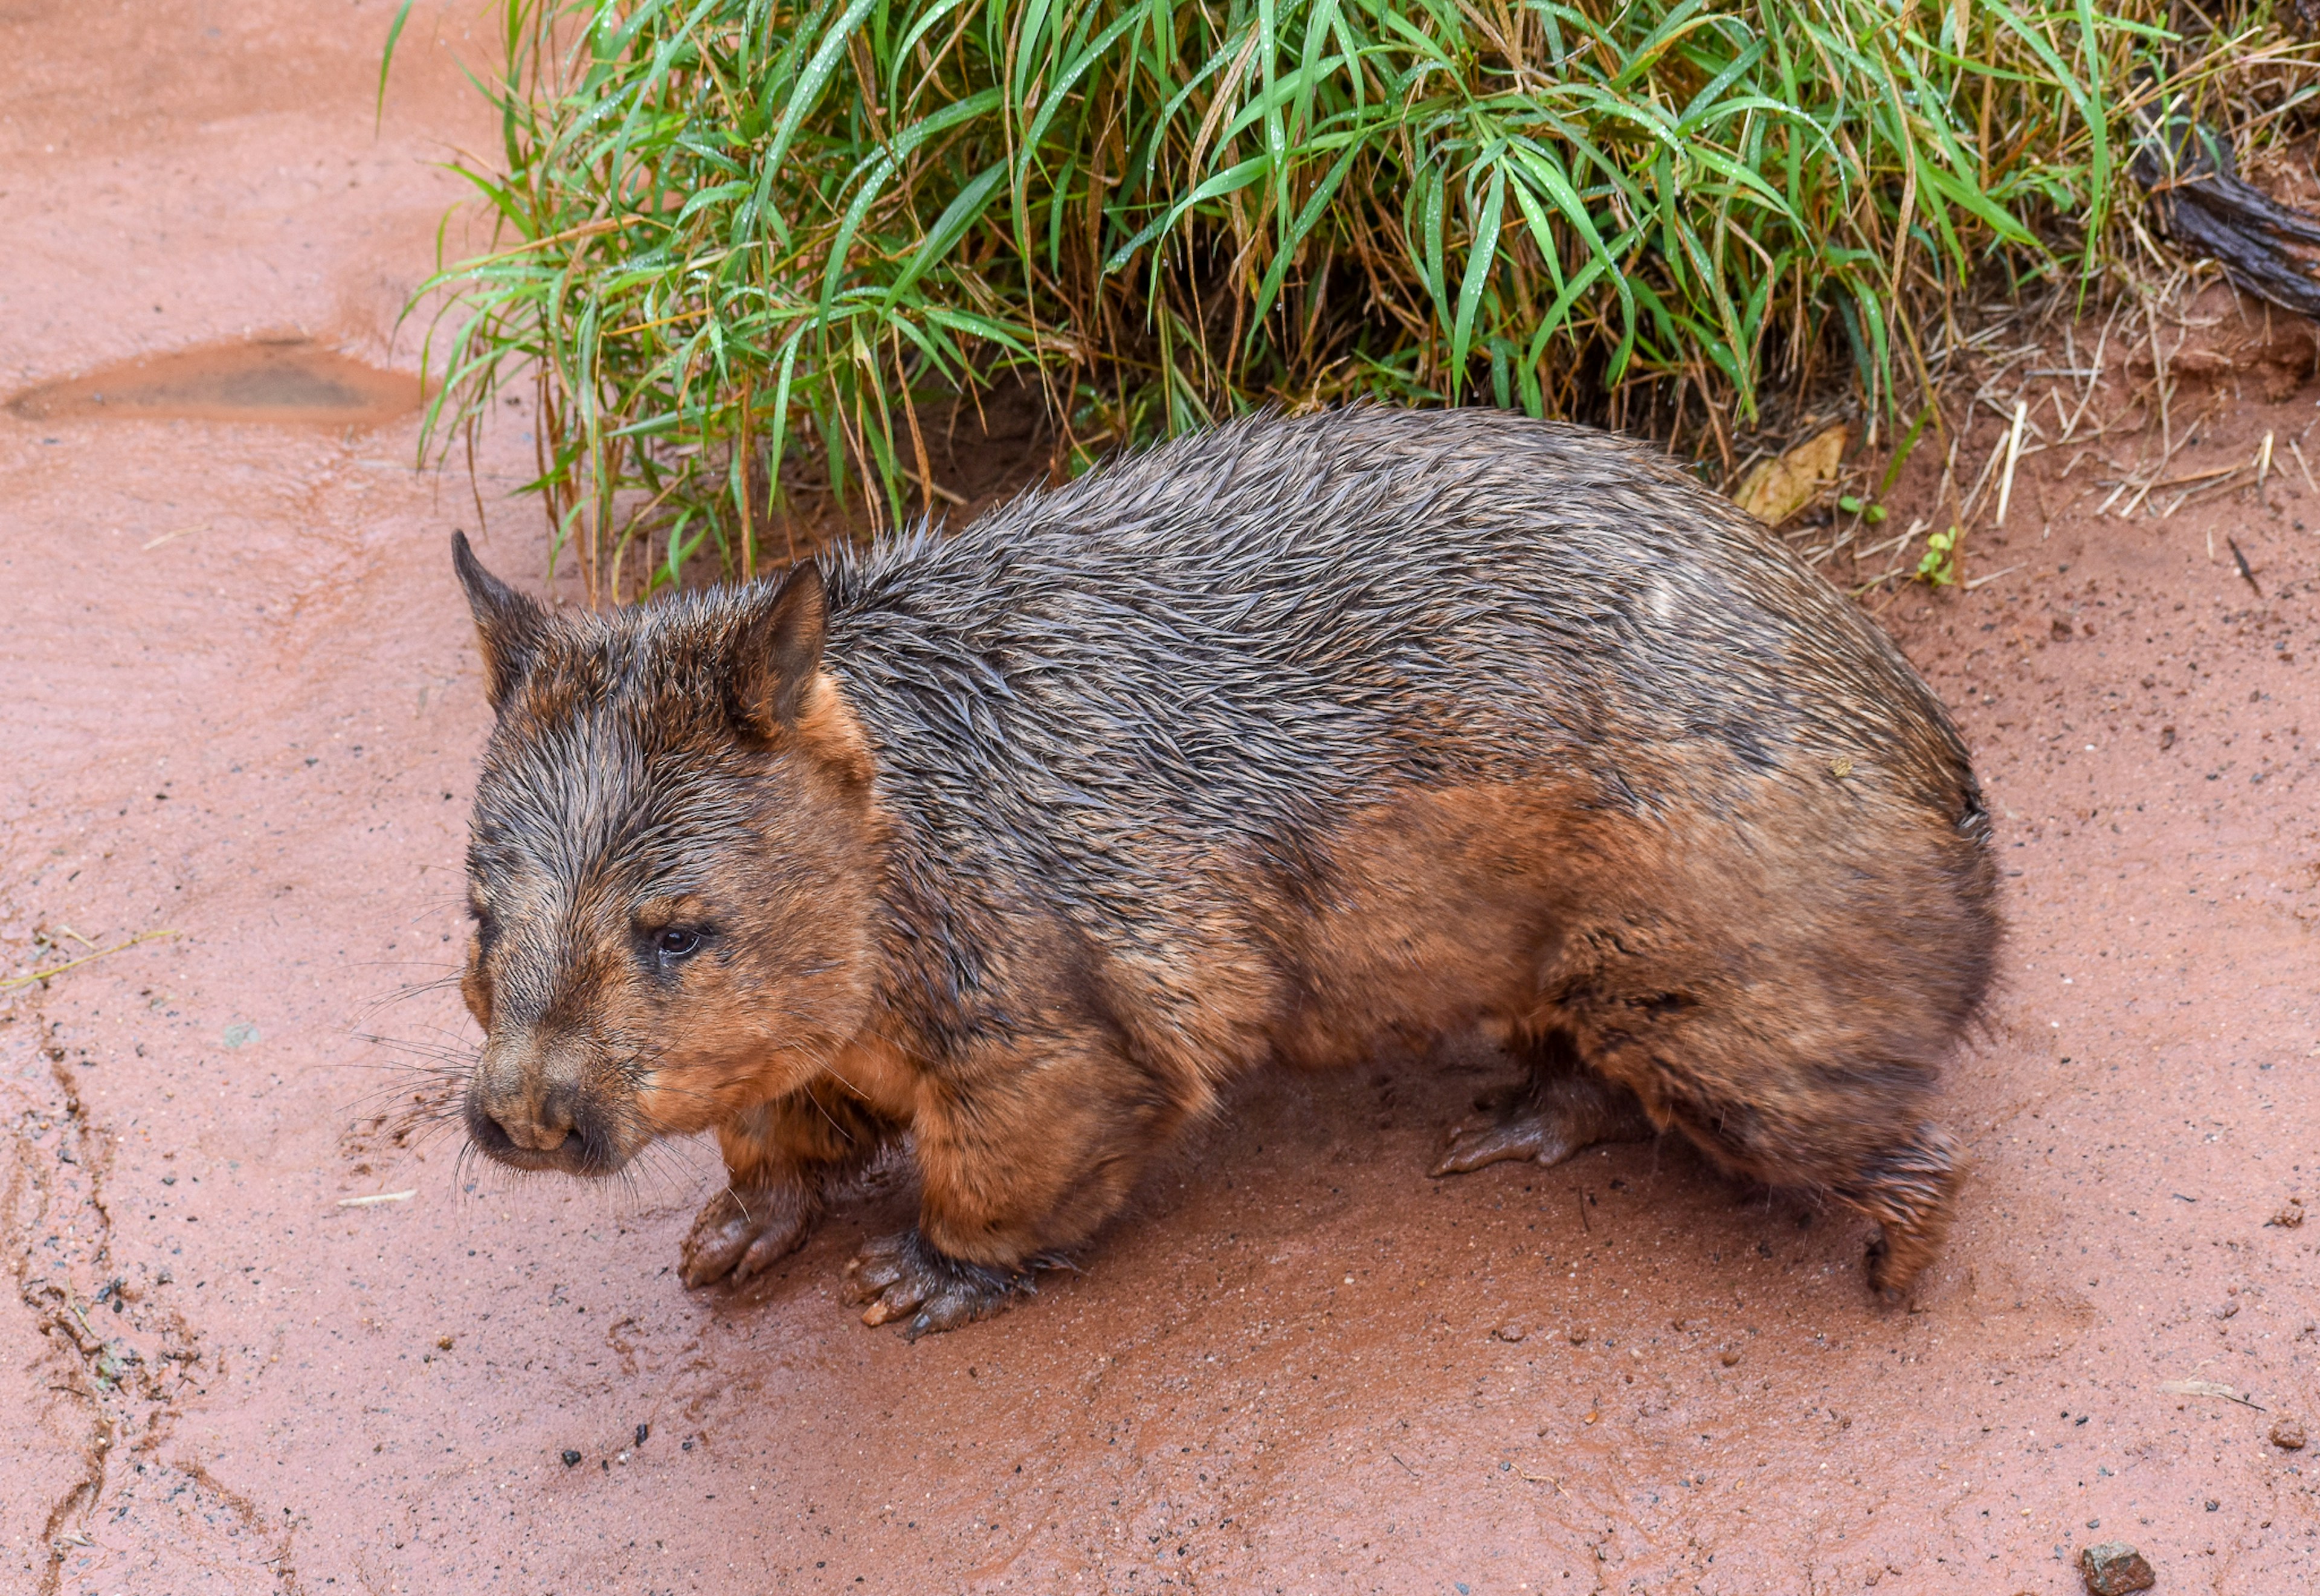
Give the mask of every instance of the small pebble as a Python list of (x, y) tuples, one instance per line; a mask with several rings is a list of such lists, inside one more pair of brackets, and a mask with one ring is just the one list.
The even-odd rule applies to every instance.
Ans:
[(2218, 1306), (2214, 1311), (2214, 1316), (2220, 1319), (2227, 1319), (2236, 1315), (2240, 1309), (2240, 1304), (2236, 1300), (2230, 1300)]
[(2292, 1451), (2301, 1450), (2306, 1445), (2306, 1433), (2301, 1422), (2283, 1418), (2273, 1424), (2268, 1437), (2275, 1446), (2284, 1450)]
[(635, 1428), (634, 1434), (636, 1445), (641, 1446), (648, 1437), (650, 1428), (648, 1422), (640, 1422)]
[(2299, 1199), (2291, 1198), (2276, 1212), (2270, 1222), (2274, 1226), (2285, 1229), (2297, 1229), (2304, 1221), (2304, 1210)]
[(2157, 1578), (2148, 1561), (2133, 1546), (2122, 1542), (2109, 1542), (2084, 1547), (2080, 1555), (2080, 1564), (2089, 1596), (2128, 1596), (2132, 1592), (2152, 1589)]
[(1742, 1355), (1737, 1349), (1723, 1351), (1719, 1356), (1719, 1363), (1726, 1368), (1736, 1366), (1741, 1361)]
[(454, 1338), (449, 1334), (438, 1338), (436, 1347), (440, 1350), (448, 1352), (454, 1347)]
[(1526, 1327), (1518, 1321), (1510, 1320), (1500, 1325), (1492, 1332), (1497, 1338), (1509, 1343), (1518, 1343), (1524, 1339), (1527, 1333)]
[(1590, 1339), (1590, 1332), (1583, 1327), (1573, 1327), (1566, 1332), (1570, 1343), (1574, 1346), (1585, 1346)]
[(582, 1454), (578, 1450), (566, 1448), (561, 1454), (561, 1460), (567, 1468), (576, 1466), (582, 1460)]

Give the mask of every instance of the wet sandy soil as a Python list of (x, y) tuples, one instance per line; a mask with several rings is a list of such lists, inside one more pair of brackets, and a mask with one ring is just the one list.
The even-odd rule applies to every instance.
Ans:
[[(2101, 519), (2046, 456), (2025, 467), (2010, 529), (1976, 548), (1973, 593), (1906, 593), (1883, 615), (1964, 721), (1998, 806), (2013, 940), (1989, 1034), (1955, 1068), (1948, 1112), (1977, 1161), (1951, 1248), (1908, 1312), (1869, 1305), (1853, 1220), (1727, 1184), (1672, 1145), (1428, 1182), (1427, 1156), (1483, 1075), (1395, 1062), (1325, 1077), (1256, 1079), (1145, 1189), (1133, 1215), (1031, 1305), (915, 1347), (857, 1325), (833, 1289), (851, 1247), (905, 1211), (906, 1192), (872, 1191), (771, 1278), (738, 1292), (685, 1293), (672, 1266), (711, 1160), (678, 1147), (618, 1187), (515, 1182), (379, 1123), (472, 1035), (439, 977), (455, 965), (465, 803), (486, 717), (444, 540), (474, 521), (466, 481), (413, 475), (409, 419), (366, 431), (0, 414), (0, 641), (10, 769), (0, 787), (0, 968), (10, 974), (171, 932), (0, 996), (0, 1229), (13, 1286), (0, 1301), (0, 1586), (59, 1592), (902, 1590), (2071, 1591), (2078, 1547), (2116, 1537), (2144, 1549), (2168, 1592), (2297, 1590), (2320, 1564), (2312, 1457), (2266, 1439), (2275, 1419), (2320, 1418), (2316, 1226), (2269, 1222), (2320, 1182), (2314, 926), (2320, 911), (2320, 495), (2295, 471), (2163, 521)], [(286, 331), (409, 372), (385, 336), (455, 190), (423, 161), (491, 134), (438, 41), (484, 50), (423, 5), (376, 138), (370, 101), (386, 5), (285, 4), (0, 9), (0, 386), (13, 392), (164, 351)], [(2320, 386), (2211, 413), (2184, 469), (2244, 458), (2263, 431), (2302, 438)], [(521, 506), (494, 516), (486, 556), (510, 573), (540, 568), (538, 530)], [(485, 463), (513, 474), (530, 451), (512, 410)]]

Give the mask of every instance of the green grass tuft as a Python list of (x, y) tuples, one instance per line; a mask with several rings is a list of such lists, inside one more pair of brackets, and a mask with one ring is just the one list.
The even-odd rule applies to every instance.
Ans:
[(788, 481), (809, 470), (889, 524), (933, 502), (921, 411), (1014, 366), (1042, 384), (1075, 467), (1107, 451), (1251, 409), (1373, 396), (1400, 404), (1488, 403), (1724, 441), (1725, 415), (1753, 420), (1767, 395), (1847, 376), (1866, 406), (1904, 423), (1927, 402), (1926, 331), (1979, 272), (2062, 279), (2096, 271), (2110, 246), (2133, 131), (2130, 74), (2167, 43), (2154, 0), (2099, 11), (2090, 0), (504, 0), (503, 68), (481, 85), (501, 112), (503, 164), (460, 164), (501, 229), (494, 252), (448, 267), (428, 288), (450, 295), (429, 349), (441, 388), (427, 420), (438, 445), (477, 423), (503, 384), (537, 385), (539, 492), (595, 603), (648, 592), (708, 552), (746, 572)]

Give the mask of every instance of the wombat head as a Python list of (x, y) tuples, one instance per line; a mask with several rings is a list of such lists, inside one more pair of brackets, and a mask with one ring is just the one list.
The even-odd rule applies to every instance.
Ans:
[(469, 906), (475, 922), (462, 991), (486, 1038), (465, 1095), (470, 1138), (488, 1156), (521, 1168), (610, 1174), (656, 1136), (699, 1130), (807, 1081), (863, 1029), (871, 1002), (876, 826), (867, 743), (820, 661), (827, 612), (819, 570), (801, 565), (779, 588), (724, 591), (612, 614), (554, 614), (494, 579), (456, 535), (453, 558), (478, 627), (495, 726), (478, 779), (467, 857)]

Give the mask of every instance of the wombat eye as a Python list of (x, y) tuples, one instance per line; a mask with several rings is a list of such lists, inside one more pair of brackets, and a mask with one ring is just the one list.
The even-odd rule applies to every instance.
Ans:
[(701, 933), (690, 928), (668, 928), (658, 932), (654, 939), (654, 945), (657, 952), (667, 958), (683, 958), (696, 951), (702, 941)]

